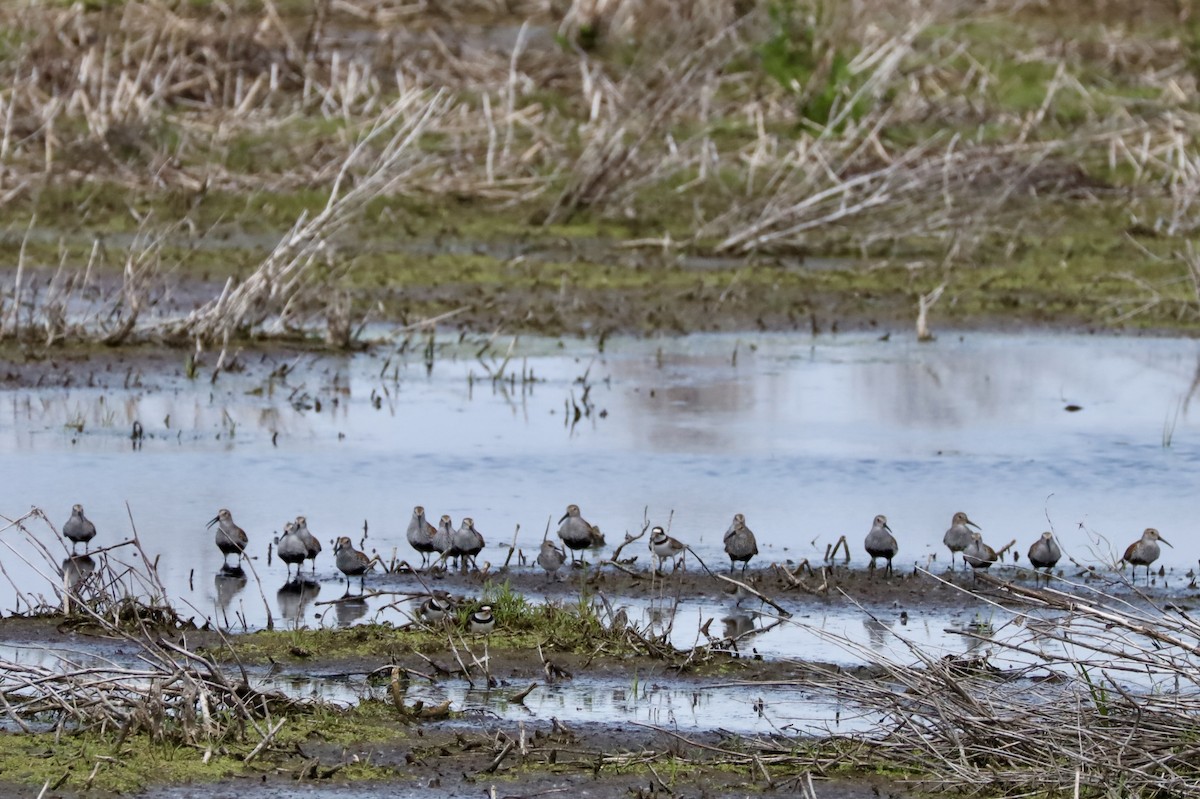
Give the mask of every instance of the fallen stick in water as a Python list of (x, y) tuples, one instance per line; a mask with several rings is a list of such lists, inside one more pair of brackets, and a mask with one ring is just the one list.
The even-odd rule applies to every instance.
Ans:
[(733, 585), (758, 598), (778, 611), (784, 618), (790, 618), (792, 614), (773, 600), (750, 586), (742, 582), (726, 576), (717, 574), (718, 578)]

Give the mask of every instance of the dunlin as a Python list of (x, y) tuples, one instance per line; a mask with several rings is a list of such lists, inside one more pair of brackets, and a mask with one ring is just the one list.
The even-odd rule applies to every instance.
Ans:
[(225, 560), (223, 565), (228, 569), (228, 556), (232, 554), (238, 554), (238, 566), (240, 567), (244, 554), (244, 550), (248, 543), (248, 537), (244, 530), (234, 523), (231, 513), (228, 509), (220, 509), (217, 514), (207, 525), (210, 529), (214, 525), (218, 525), (215, 540), (216, 545), (223, 555)]
[[(1061, 550), (1054, 537), (1052, 532), (1046, 530), (1030, 547), (1028, 554), (1029, 561), (1035, 570), (1045, 569), (1047, 578), (1049, 578), (1050, 572), (1060, 559), (1062, 555)], [(1036, 578), (1040, 581), (1040, 575)]]
[(548, 574), (548, 578), (553, 579), (556, 574), (566, 560), (566, 556), (564, 552), (556, 547), (548, 540), (544, 540), (541, 545), (540, 551), (537, 560), (538, 565), (542, 567)]
[(460, 527), (453, 535), (453, 548), (462, 559), (462, 571), (466, 571), (469, 565), (477, 569), (476, 557), (485, 545), (484, 537), (475, 529), (472, 518), (464, 517), (461, 522)]
[(433, 550), (441, 554), (440, 561), (444, 561), (449, 558), (454, 557), (457, 566), (457, 557), (454, 553), (453, 540), (454, 534), (451, 517), (445, 514), (440, 517), (438, 526), (432, 540)]
[(981, 528), (969, 519), (966, 513), (960, 511), (953, 514), (952, 523), (945, 533), (943, 538), (944, 544), (951, 550), (951, 564), (954, 568), (954, 555), (963, 551), (972, 543), (972, 532), (969, 527)]
[(72, 509), (71, 518), (63, 525), (62, 534), (73, 542), (72, 553), (74, 554), (79, 543), (84, 543), (86, 553), (86, 544), (97, 534), (94, 524), (84, 516), (84, 510), (82, 504), (75, 504)]
[(874, 518), (872, 527), (865, 540), (865, 548), (871, 559), (871, 569), (876, 568), (876, 559), (881, 557), (886, 559), (887, 563), (885, 575), (892, 575), (892, 562), (898, 551), (898, 543), (892, 532), (884, 515), (878, 515)]
[(739, 513), (734, 516), (730, 526), (724, 535), (724, 547), (731, 560), (731, 574), (733, 573), (735, 563), (740, 560), (743, 564), (742, 571), (744, 573), (751, 558), (759, 553), (754, 534), (746, 525), (744, 515)]
[(318, 538), (308, 530), (306, 516), (298, 516), (295, 521), (296, 534), (304, 544), (306, 549), (306, 559), (312, 559), (312, 570), (315, 575), (315, 564), (316, 558), (322, 550), (322, 546)]
[(992, 547), (983, 542), (981, 532), (971, 532), (971, 542), (962, 551), (963, 560), (974, 569), (987, 569), (1000, 558)]
[(371, 559), (364, 553), (355, 549), (349, 537), (342, 536), (337, 539), (335, 547), (336, 563), (337, 567), (347, 578), (346, 596), (350, 594), (350, 577), (355, 576), (360, 576), (360, 594), (364, 592), (365, 573), (371, 564)]
[(437, 532), (436, 528), (426, 520), (424, 507), (419, 505), (414, 507), (413, 514), (407, 529), (406, 535), (409, 545), (422, 556), (422, 568), (428, 565), (430, 553), (435, 552), (433, 540)]
[(283, 536), (275, 540), (277, 556), (287, 565), (287, 574), (289, 582), (291, 581), (291, 567), (295, 564), (297, 580), (303, 563), (308, 557), (308, 549), (304, 540), (299, 533), (298, 524), (290, 521), (285, 524)]
[[(574, 563), (576, 551), (581, 551), (596, 545), (596, 538), (600, 533), (588, 522), (582, 518), (579, 506), (571, 504), (567, 506), (566, 513), (559, 519), (560, 525), (557, 534), (567, 548), (571, 549), (572, 560)], [(604, 538), (600, 537), (601, 544)]]
[(1150, 565), (1159, 558), (1161, 551), (1159, 542), (1173, 547), (1155, 528), (1147, 528), (1140, 539), (1129, 546), (1124, 553), (1122, 560), (1131, 564), (1134, 568), (1134, 573), (1136, 577), (1136, 567), (1145, 565), (1147, 573), (1147, 579), (1149, 581)]

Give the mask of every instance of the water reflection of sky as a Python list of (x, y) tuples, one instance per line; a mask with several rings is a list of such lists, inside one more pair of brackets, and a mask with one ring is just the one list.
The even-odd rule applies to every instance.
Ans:
[[(1200, 361), (1200, 344), (1187, 340), (969, 334), (926, 345), (857, 337), (822, 339), (780, 335), (704, 336), (648, 341), (610, 340), (603, 355), (539, 340), (521, 346), (508, 369), (533, 371), (540, 383), (501, 391), (488, 382), (473, 349), (445, 350), (429, 375), (422, 364), (378, 355), (303, 359), (289, 378), (271, 381), (235, 374), (209, 380), (155, 379), (161, 390), (23, 390), (0, 393), (0, 467), (6, 490), (0, 512), (12, 518), (37, 504), (60, 525), (81, 501), (107, 544), (129, 533), (127, 502), (144, 544), (172, 590), (189, 585), (190, 602), (211, 609), (224, 588), (213, 580), (221, 559), (204, 524), (219, 507), (230, 507), (260, 556), (284, 520), (302, 513), (323, 540), (368, 529), (368, 544), (384, 555), (408, 554), (403, 535), (413, 504), (425, 504), (431, 515), (474, 516), (495, 563), (519, 523), (518, 545), (533, 551), (547, 523), (573, 501), (611, 537), (640, 526), (645, 506), (659, 523), (673, 510), (672, 530), (715, 564), (722, 564), (721, 536), (734, 512), (743, 512), (760, 539), (761, 561), (820, 556), (839, 535), (848, 535), (856, 563), (862, 564), (861, 542), (875, 513), (886, 512), (901, 543), (900, 564), (946, 559), (939, 540), (955, 510), (967, 510), (996, 546), (1018, 538), (1022, 553), (1050, 520), (1067, 552), (1086, 562), (1104, 552), (1080, 525), (1122, 547), (1151, 525), (1175, 545), (1163, 561), (1184, 570), (1200, 558), (1200, 540), (1190, 537), (1200, 453), (1199, 425), (1189, 399)], [(586, 371), (595, 413), (571, 429), (565, 423), (565, 403), (581, 398)], [(320, 569), (324, 598), (339, 589), (328, 544)], [(140, 451), (131, 451), (127, 432), (137, 419), (151, 436)], [(259, 560), (271, 595), (283, 575)]]

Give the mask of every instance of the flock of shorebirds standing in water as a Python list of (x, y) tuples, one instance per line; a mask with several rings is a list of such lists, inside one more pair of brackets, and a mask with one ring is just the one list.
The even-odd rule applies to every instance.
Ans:
[[(407, 542), (422, 557), (422, 568), (444, 565), (450, 559), (463, 571), (477, 567), (476, 558), (486, 543), (469, 516), (455, 530), (449, 515), (442, 515), (436, 527), (427, 521), (423, 506), (416, 506), (406, 532)], [(573, 565), (584, 550), (605, 545), (599, 528), (584, 519), (578, 506), (571, 503), (559, 521), (558, 536), (566, 550), (544, 539), (536, 562), (552, 578), (570, 557)], [(957, 555), (974, 570), (987, 569), (1001, 558), (997, 551), (983, 541), (981, 530), (964, 512), (956, 512), (942, 542), (950, 550), (952, 569)], [(273, 540), (276, 554), (288, 568), (288, 580), (300, 581), (303, 562), (310, 559), (315, 574), (317, 556), (324, 550), (319, 539), (309, 531), (304, 515), (285, 523), (283, 535)], [(236, 524), (229, 509), (220, 509), (207, 527), (216, 527), (215, 544), (224, 557), (223, 572), (239, 572), (250, 537)], [(724, 549), (729, 558), (731, 575), (740, 561), (743, 574), (758, 550), (756, 539), (742, 513), (737, 513), (723, 537)], [(355, 548), (349, 536), (340, 536), (334, 544), (335, 565), (346, 578), (346, 596), (350, 596), (351, 578), (360, 577), (360, 595), (364, 592), (365, 576), (378, 559)], [(885, 576), (890, 574), (900, 546), (884, 515), (877, 515), (863, 545), (871, 560), (871, 569), (881, 557), (886, 560)], [(1152, 527), (1126, 549), (1121, 562), (1146, 567), (1148, 580), (1150, 567), (1160, 556), (1160, 543), (1172, 546)], [(656, 573), (668, 559), (678, 565), (690, 547), (658, 526), (650, 529), (649, 549), (656, 560)], [(1027, 552), (1032, 568), (1049, 572), (1062, 557), (1062, 551), (1051, 532), (1043, 532)], [(72, 556), (80, 543), (86, 546), (96, 535), (95, 525), (85, 517), (83, 506), (76, 504), (61, 533), (72, 542)], [(447, 618), (454, 612), (448, 593), (434, 590), (420, 607), (420, 615), (431, 622)], [(496, 622), (486, 604), (469, 617), (468, 626), (474, 632), (490, 632)], [(238, 558), (237, 565), (229, 565), (231, 555)]]

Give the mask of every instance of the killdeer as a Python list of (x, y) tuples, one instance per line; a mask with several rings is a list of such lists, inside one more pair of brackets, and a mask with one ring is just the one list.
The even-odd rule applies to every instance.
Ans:
[(742, 571), (744, 573), (751, 558), (759, 553), (754, 534), (746, 525), (744, 515), (739, 513), (733, 517), (733, 521), (724, 535), (724, 547), (731, 560), (731, 575), (734, 570), (735, 563), (740, 560), (743, 564)]
[(343, 535), (337, 539), (335, 547), (336, 563), (337, 567), (346, 577), (346, 595), (350, 594), (350, 576), (360, 576), (360, 594), (364, 592), (365, 573), (371, 564), (371, 559), (364, 553), (355, 549), (349, 537)]
[[(1032, 544), (1028, 552), (1028, 559), (1035, 570), (1045, 569), (1047, 578), (1049, 580), (1050, 572), (1062, 556), (1062, 552), (1053, 535), (1050, 531), (1046, 531)], [(1036, 577), (1040, 582), (1040, 574)]]
[[(306, 549), (306, 559), (312, 559), (312, 569), (314, 575), (316, 558), (322, 550), (322, 546), (318, 538), (308, 530), (306, 516), (298, 516), (295, 521), (296, 534), (304, 544)], [(299, 568), (296, 575), (299, 576)]]
[(74, 554), (79, 543), (84, 543), (86, 552), (86, 544), (97, 534), (94, 524), (84, 516), (84, 510), (82, 504), (75, 504), (72, 509), (71, 518), (63, 525), (62, 534), (73, 542), (72, 554)]
[(441, 591), (433, 591), (420, 605), (418, 609), (418, 615), (424, 622), (432, 624), (440, 624), (452, 618), (455, 612), (455, 605), (453, 599), (448, 593)]
[(966, 513), (961, 511), (954, 514), (951, 525), (944, 534), (943, 542), (951, 551), (952, 569), (954, 565), (954, 555), (963, 551), (972, 543), (972, 532), (969, 527), (981, 528), (969, 519)]
[(472, 634), (481, 635), (490, 635), (494, 630), (496, 626), (496, 621), (490, 605), (484, 605), (478, 610), (471, 613), (468, 619), (468, 629)]
[(1147, 579), (1149, 582), (1150, 565), (1159, 558), (1161, 552), (1159, 542), (1174, 547), (1166, 539), (1162, 538), (1159, 532), (1153, 528), (1147, 528), (1140, 539), (1129, 546), (1124, 553), (1122, 560), (1131, 564), (1136, 577), (1136, 566), (1145, 565), (1147, 573)]
[(430, 553), (435, 551), (433, 540), (438, 530), (426, 520), (424, 507), (419, 505), (414, 507), (413, 514), (407, 529), (406, 535), (409, 545), (422, 556), (422, 568), (427, 567)]
[(657, 560), (656, 572), (661, 572), (663, 561), (668, 559), (676, 560), (685, 552), (686, 548), (682, 542), (668, 535), (660, 525), (652, 528), (649, 548)]
[(207, 525), (210, 529), (214, 525), (218, 525), (215, 540), (216, 545), (225, 558), (224, 567), (228, 569), (228, 556), (232, 554), (238, 554), (238, 566), (240, 567), (244, 554), (244, 550), (248, 543), (248, 537), (244, 530), (235, 524), (229, 509), (220, 509), (217, 514)]
[(891, 576), (892, 572), (892, 562), (898, 551), (898, 543), (892, 532), (884, 515), (878, 515), (874, 518), (872, 527), (865, 540), (865, 549), (871, 557), (871, 569), (876, 568), (876, 559), (882, 557), (887, 560), (885, 575)]

